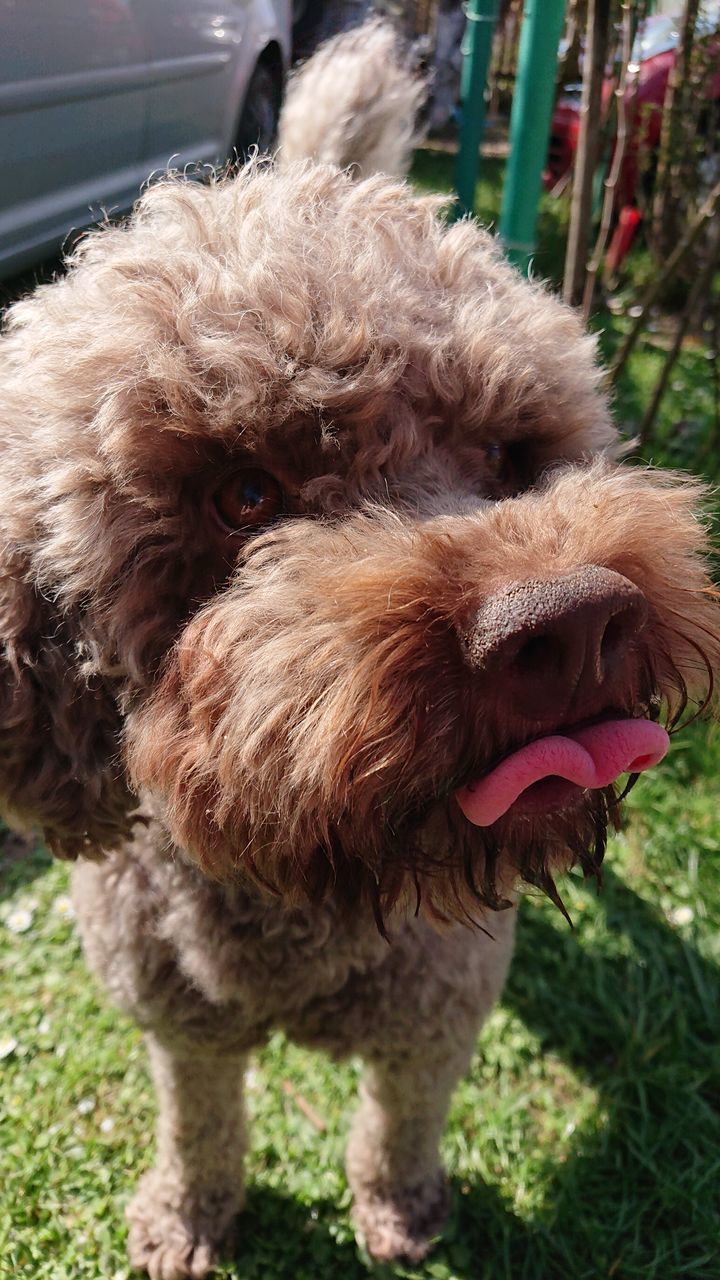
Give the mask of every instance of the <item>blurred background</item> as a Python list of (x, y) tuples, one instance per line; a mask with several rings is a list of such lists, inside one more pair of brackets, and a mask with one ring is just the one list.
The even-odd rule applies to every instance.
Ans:
[(520, 269), (544, 276), (600, 330), (621, 419), (628, 434), (713, 474), (720, 437), (718, 260), (720, 256), (720, 0), (469, 0), (468, 6), (448, 0), (195, 0), (0, 0), (0, 305), (57, 269), (59, 252), (90, 224), (128, 211), (145, 183), (170, 167), (198, 179), (212, 165), (272, 147), (287, 74), (327, 37), (360, 23), (375, 9), (392, 19), (407, 41), (408, 56), (429, 77), (430, 87), (412, 179), (423, 187), (459, 193), (455, 212), (474, 213), (498, 233)]

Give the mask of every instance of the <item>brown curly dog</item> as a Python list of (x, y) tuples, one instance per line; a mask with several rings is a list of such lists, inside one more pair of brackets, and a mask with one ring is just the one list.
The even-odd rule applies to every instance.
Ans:
[(437, 1149), (452, 1090), (468, 1063), (481, 1024), (502, 986), (512, 951), (515, 884), (524, 878), (558, 898), (554, 877), (574, 862), (596, 870), (618, 805), (613, 782), (660, 759), (668, 742), (657, 716), (675, 720), (689, 698), (704, 699), (720, 660), (717, 607), (708, 589), (697, 488), (674, 476), (621, 465), (591, 341), (575, 316), (539, 285), (522, 281), (474, 222), (443, 225), (437, 203), (384, 176), (355, 181), (330, 164), (256, 162), (236, 177), (204, 187), (166, 180), (147, 192), (130, 223), (86, 238), (62, 278), (12, 308), (0, 347), (2, 685), (0, 692), (2, 809), (16, 821), (40, 825), (52, 850), (78, 861), (74, 895), (88, 959), (116, 1002), (145, 1028), (160, 1101), (157, 1160), (129, 1207), (131, 1260), (157, 1280), (204, 1276), (243, 1199), (243, 1063), (274, 1028), (335, 1055), (362, 1054), (367, 1066), (346, 1159), (357, 1227), (374, 1256), (421, 1258), (442, 1223), (447, 1196)]

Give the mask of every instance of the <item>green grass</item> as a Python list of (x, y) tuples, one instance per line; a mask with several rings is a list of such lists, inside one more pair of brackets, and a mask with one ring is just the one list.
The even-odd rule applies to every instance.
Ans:
[[(257, 1059), (249, 1094), (254, 1126), (249, 1168), (250, 1196), (237, 1250), (219, 1271), (226, 1280), (359, 1280), (368, 1275), (439, 1280), (658, 1280), (717, 1277), (720, 1230), (720, 1015), (717, 966), (720, 959), (720, 818), (715, 780), (720, 773), (720, 735), (695, 725), (678, 738), (667, 764), (641, 780), (629, 801), (631, 821), (610, 849), (602, 894), (571, 875), (565, 888), (575, 933), (546, 901), (528, 896), (523, 905), (518, 950), (504, 998), (484, 1029), (470, 1074), (457, 1092), (444, 1146), (453, 1185), (453, 1212), (445, 1238), (425, 1265), (370, 1269), (353, 1244), (342, 1164), (343, 1143), (357, 1082), (358, 1063), (338, 1068), (277, 1038)], [(140, 1036), (129, 1022), (108, 1008), (87, 977), (72, 923), (64, 913), (68, 871), (39, 852), (31, 862), (3, 866), (0, 910), (0, 1042), (17, 1044), (0, 1062), (0, 1273), (29, 1280), (125, 1277), (123, 1206), (150, 1156), (154, 1108)], [(290, 1081), (326, 1123), (320, 1133), (282, 1088)], [(24, 907), (33, 919), (24, 933), (11, 931)]]
[[(258, 1058), (249, 1081), (254, 1140), (249, 1160), (250, 1193), (237, 1249), (219, 1270), (224, 1280), (359, 1280), (370, 1275), (391, 1280), (717, 1280), (720, 1275), (720, 1003), (720, 805), (720, 733), (694, 725), (676, 739), (669, 761), (639, 782), (628, 802), (628, 828), (611, 843), (602, 895), (572, 875), (563, 891), (576, 927), (573, 933), (549, 903), (528, 895), (523, 904), (517, 954), (504, 998), (483, 1031), (471, 1071), (456, 1095), (444, 1145), (454, 1193), (450, 1224), (434, 1255), (423, 1266), (372, 1268), (355, 1247), (342, 1168), (343, 1143), (357, 1083), (358, 1063), (337, 1068), (276, 1038)], [(68, 871), (39, 852), (30, 860), (16, 861), (7, 842), (0, 863), (0, 1275), (24, 1280), (120, 1280), (128, 1275), (123, 1208), (141, 1171), (151, 1161), (154, 1106), (141, 1039), (132, 1024), (109, 1008), (86, 975), (66, 900)], [(656, 460), (715, 473), (713, 392), (705, 343), (688, 344), (668, 395), (650, 453)], [(661, 357), (652, 334), (632, 362), (616, 398), (619, 418), (632, 435)], [(544, 200), (537, 269), (556, 279), (562, 259), (563, 209)], [(416, 161), (415, 180), (435, 190), (452, 186), (452, 158), (422, 153)], [(478, 212), (487, 224), (498, 217), (501, 164), (489, 162), (478, 193)], [(606, 311), (597, 319), (606, 353), (612, 351), (629, 319)], [(282, 1088), (289, 1080), (326, 1123), (320, 1133)]]

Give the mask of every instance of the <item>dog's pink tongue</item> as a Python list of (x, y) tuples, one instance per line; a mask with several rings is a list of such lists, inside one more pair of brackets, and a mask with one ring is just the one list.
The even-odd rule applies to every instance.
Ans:
[(507, 812), (527, 788), (548, 777), (561, 778), (583, 789), (604, 788), (621, 774), (642, 772), (661, 761), (669, 748), (669, 736), (658, 724), (641, 718), (609, 721), (562, 735), (553, 735), (534, 741), (506, 758), (488, 774), (458, 791), (456, 797), (465, 817), (476, 826), (489, 826)]

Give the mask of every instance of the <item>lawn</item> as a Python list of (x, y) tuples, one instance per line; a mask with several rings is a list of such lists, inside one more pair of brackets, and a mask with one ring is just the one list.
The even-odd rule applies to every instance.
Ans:
[[(720, 1230), (720, 1012), (716, 971), (720, 956), (720, 820), (715, 779), (720, 771), (720, 734), (693, 726), (677, 739), (667, 764), (641, 780), (629, 800), (631, 822), (610, 848), (602, 894), (571, 876), (565, 890), (575, 932), (546, 901), (528, 896), (523, 904), (519, 944), (506, 994), (484, 1029), (470, 1074), (456, 1096), (444, 1148), (453, 1184), (453, 1214), (443, 1242), (424, 1266), (374, 1268), (373, 1275), (434, 1280), (658, 1280), (717, 1277)], [(0, 909), (0, 966), (3, 1000), (0, 1016), (0, 1272), (26, 1280), (119, 1280), (127, 1275), (122, 1210), (140, 1170), (149, 1163), (154, 1105), (139, 1035), (128, 1021), (108, 1009), (87, 978), (67, 905), (67, 870), (39, 853), (30, 861), (5, 864)], [(358, 1074), (356, 1062), (338, 1069), (277, 1039), (258, 1058), (250, 1079), (250, 1111), (256, 1122), (249, 1166), (251, 1190), (238, 1248), (219, 1273), (228, 1280), (360, 1280), (369, 1270), (353, 1243), (341, 1154)], [(297, 1101), (298, 1093), (314, 1112), (312, 1122)]]
[[(421, 1267), (371, 1267), (355, 1247), (342, 1168), (343, 1145), (360, 1064), (335, 1067), (276, 1038), (257, 1059), (248, 1082), (254, 1138), (249, 1161), (250, 1193), (237, 1247), (217, 1273), (226, 1280), (360, 1280), (368, 1276), (421, 1280), (717, 1280), (720, 1275), (720, 1004), (720, 810), (715, 779), (720, 775), (720, 731), (695, 724), (679, 735), (663, 767), (641, 779), (628, 800), (628, 825), (609, 847), (602, 894), (572, 875), (563, 889), (575, 931), (546, 900), (528, 894), (523, 903), (517, 953), (504, 997), (481, 1035), (471, 1072), (456, 1095), (444, 1145), (453, 1191), (451, 1222), (439, 1247)], [(0, 1273), (24, 1280), (121, 1280), (128, 1275), (123, 1209), (140, 1171), (150, 1163), (154, 1105), (140, 1036), (128, 1021), (109, 1009), (84, 970), (67, 895), (67, 870), (40, 851), (20, 861), (13, 838), (6, 837), (0, 854)], [(705, 345), (695, 342), (684, 352), (651, 451), (653, 458), (714, 473), (714, 400)], [(618, 393), (618, 415), (631, 432), (661, 348), (643, 343)], [(447, 183), (436, 157), (419, 157), (415, 177), (437, 188)], [(543, 206), (548, 262), (561, 235), (561, 212)], [(489, 221), (497, 209), (497, 173), (480, 188), (482, 216)], [(621, 311), (599, 321), (609, 351), (627, 320)]]

